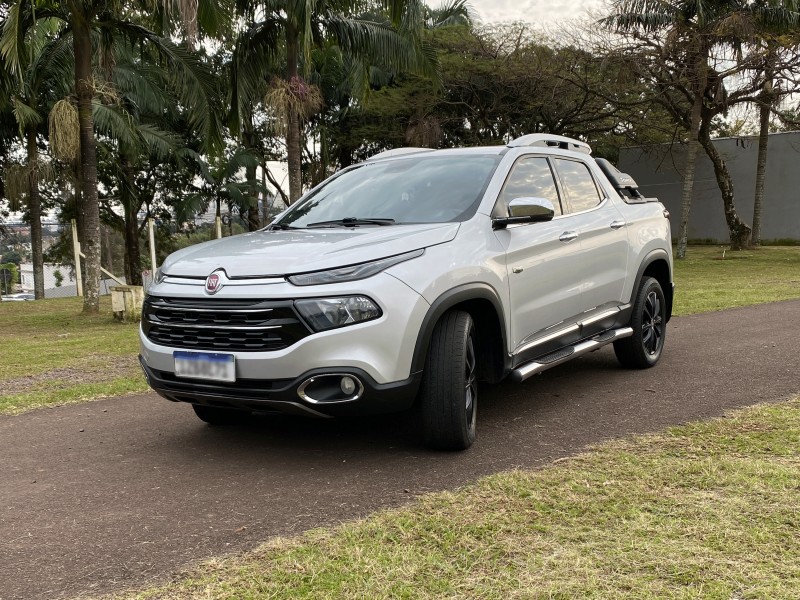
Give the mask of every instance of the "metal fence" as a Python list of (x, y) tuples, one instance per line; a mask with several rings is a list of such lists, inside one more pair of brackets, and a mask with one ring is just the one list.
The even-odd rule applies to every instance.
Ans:
[[(74, 270), (71, 266), (47, 263), (43, 267), (44, 279), (45, 298), (55, 298), (76, 296), (77, 292), (75, 279)], [(20, 288), (26, 292), (32, 292), (34, 289), (34, 284), (33, 267), (32, 263), (20, 263)]]
[[(77, 285), (73, 267), (66, 265), (61, 265), (46, 263), (44, 267), (44, 282), (45, 298), (60, 298), (77, 296)], [(20, 263), (20, 289), (24, 292), (34, 292), (33, 267), (32, 263)], [(107, 278), (100, 281), (100, 295), (110, 295), (110, 288), (120, 283)]]

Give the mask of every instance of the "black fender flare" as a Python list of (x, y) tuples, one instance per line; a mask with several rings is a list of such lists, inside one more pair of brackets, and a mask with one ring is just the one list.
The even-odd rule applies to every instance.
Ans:
[(495, 289), (486, 283), (475, 282), (461, 285), (442, 293), (430, 306), (423, 320), (417, 339), (412, 360), (411, 375), (423, 371), (432, 334), (437, 322), (446, 311), (457, 305), (470, 300), (486, 300), (492, 304), (499, 320), (502, 339), (503, 358), (505, 370), (510, 369), (510, 361), (506, 350), (507, 346), (506, 320), (502, 302), (499, 295)]
[(666, 250), (659, 248), (651, 251), (645, 256), (639, 266), (633, 288), (631, 294), (630, 303), (633, 303), (634, 298), (643, 278), (645, 270), (656, 261), (663, 260), (669, 271), (669, 282), (667, 286), (662, 286), (667, 304), (667, 321), (671, 318), (672, 314), (674, 290), (674, 283), (672, 280), (672, 273), (669, 269), (669, 255)]

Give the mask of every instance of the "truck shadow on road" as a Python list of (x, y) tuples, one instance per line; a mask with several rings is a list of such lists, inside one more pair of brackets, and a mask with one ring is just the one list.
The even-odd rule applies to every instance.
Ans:
[[(425, 450), (420, 432), (418, 411), (412, 409), (406, 412), (384, 415), (335, 419), (313, 419), (280, 415), (254, 415), (244, 424), (229, 426), (208, 426), (196, 420), (194, 427), (181, 427), (169, 444), (193, 452), (201, 447), (215, 452), (221, 461), (230, 451), (238, 461), (241, 452), (265, 453), (284, 452), (339, 454), (346, 452), (367, 453), (372, 456), (394, 455), (400, 452), (442, 457), (449, 454)], [(540, 437), (544, 428), (555, 425), (562, 429), (579, 429), (585, 426), (585, 418), (577, 418), (576, 412), (594, 412), (614, 402), (604, 397), (634, 374), (619, 367), (610, 352), (598, 352), (540, 375), (520, 385), (507, 381), (495, 385), (483, 384), (480, 389), (477, 448), (484, 449), (497, 445), (503, 446), (512, 438)], [(188, 420), (195, 418), (188, 406), (175, 405), (173, 411), (183, 411)]]

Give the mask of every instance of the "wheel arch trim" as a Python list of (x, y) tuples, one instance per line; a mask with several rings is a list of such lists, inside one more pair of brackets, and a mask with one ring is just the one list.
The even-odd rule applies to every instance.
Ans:
[(630, 303), (632, 304), (639, 288), (645, 272), (650, 266), (659, 261), (663, 262), (669, 275), (670, 280), (666, 286), (662, 285), (662, 289), (667, 302), (667, 321), (671, 318), (672, 313), (674, 290), (673, 291), (674, 283), (672, 280), (672, 270), (670, 266), (670, 257), (666, 250), (659, 248), (648, 253), (641, 262), (637, 271), (635, 282), (631, 292)]
[(507, 337), (505, 311), (499, 295), (495, 289), (486, 283), (475, 282), (461, 285), (444, 292), (432, 302), (423, 320), (417, 339), (412, 360), (411, 374), (421, 372), (424, 368), (428, 350), (433, 331), (440, 318), (449, 310), (458, 305), (469, 301), (478, 300), (488, 301), (494, 308), (499, 323), (500, 333), (502, 337), (503, 363), (506, 371), (510, 370), (510, 360), (507, 350)]

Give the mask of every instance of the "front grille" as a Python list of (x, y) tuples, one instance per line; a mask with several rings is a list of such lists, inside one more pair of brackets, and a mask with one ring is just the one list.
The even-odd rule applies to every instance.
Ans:
[(198, 350), (255, 352), (280, 350), (290, 346), (311, 333), (295, 311), (292, 300), (227, 300), (207, 298), (187, 299), (154, 297), (148, 296), (143, 304), (142, 327), (147, 338), (157, 344), (181, 349)]

